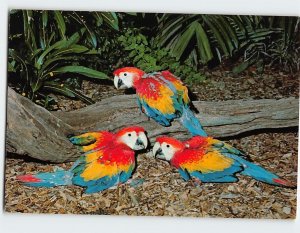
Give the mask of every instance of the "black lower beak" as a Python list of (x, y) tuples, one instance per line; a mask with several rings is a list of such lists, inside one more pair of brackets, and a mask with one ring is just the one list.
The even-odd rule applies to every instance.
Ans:
[(142, 142), (143, 141), (138, 138), (136, 142), (137, 147), (138, 146), (142, 146), (145, 147), (144, 143)]
[(118, 88), (120, 88), (123, 84), (123, 82), (120, 78), (118, 81)]
[(155, 153), (155, 157), (157, 157), (157, 155), (161, 155), (162, 153), (162, 149), (160, 147)]

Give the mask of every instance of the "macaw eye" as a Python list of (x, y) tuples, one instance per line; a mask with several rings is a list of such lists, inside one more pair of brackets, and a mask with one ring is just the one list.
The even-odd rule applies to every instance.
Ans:
[(131, 137), (131, 134), (129, 132), (128, 136)]
[(127, 76), (127, 73), (124, 73), (124, 76)]
[(166, 145), (167, 148), (171, 147), (169, 146), (171, 145)]

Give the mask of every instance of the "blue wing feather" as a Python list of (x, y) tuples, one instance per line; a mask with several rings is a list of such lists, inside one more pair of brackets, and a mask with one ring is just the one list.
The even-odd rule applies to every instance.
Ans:
[[(203, 182), (233, 182), (230, 180), (235, 180), (232, 178), (234, 174), (239, 172), (243, 170), (243, 167), (239, 162), (235, 161), (230, 167), (225, 169), (222, 171), (213, 172), (207, 173), (202, 173), (198, 171), (194, 171), (190, 173), (190, 175), (199, 179)], [(234, 181), (237, 181), (237, 177), (236, 180)]]

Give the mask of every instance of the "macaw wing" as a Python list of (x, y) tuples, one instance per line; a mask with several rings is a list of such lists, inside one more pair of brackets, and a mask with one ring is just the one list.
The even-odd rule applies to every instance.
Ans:
[(92, 152), (87, 154), (81, 158), (84, 162), (80, 163), (74, 170), (74, 175), (73, 182), (74, 184), (87, 187), (86, 192), (88, 193), (97, 192), (106, 189), (115, 185), (120, 182), (125, 182), (129, 179), (134, 168), (134, 152), (130, 150), (121, 149), (117, 147), (115, 148), (106, 148)]
[(173, 86), (177, 92), (180, 97), (181, 97), (184, 104), (189, 104), (190, 100), (188, 94), (188, 88), (185, 86), (184, 85), (180, 79), (169, 71), (163, 71), (159, 74), (161, 74), (159, 77), (169, 86)]
[(217, 150), (213, 151), (207, 151), (200, 149), (194, 149), (190, 150), (185, 150), (182, 158), (184, 158), (180, 163), (179, 167), (183, 170), (187, 171), (191, 175), (189, 176), (195, 177), (199, 179), (203, 182), (231, 182), (236, 181), (234, 174), (243, 170), (243, 168), (241, 164), (233, 159), (227, 157), (223, 155)]
[(85, 170), (88, 165), (96, 161), (100, 158), (103, 157), (103, 150), (98, 149), (100, 150), (91, 151), (87, 152), (78, 158), (74, 163), (70, 169), (75, 175), (79, 175)]
[(136, 89), (138, 98), (139, 105), (143, 112), (148, 116), (152, 118), (161, 124), (165, 126), (169, 126), (171, 121), (176, 118), (180, 117), (182, 113), (182, 109), (183, 105), (180, 97), (175, 89), (169, 86), (162, 80), (158, 78), (154, 75), (148, 75), (147, 77), (143, 78), (140, 84)]
[(216, 139), (211, 138), (208, 140), (211, 148), (209, 149), (212, 150), (216, 150), (223, 154), (224, 155), (228, 157), (232, 157), (232, 155), (234, 156), (238, 156), (245, 159), (250, 160), (250, 158), (242, 151), (241, 151), (226, 143), (218, 140)]
[(110, 132), (106, 131), (100, 131), (96, 132), (90, 132), (86, 133), (76, 136), (74, 136), (69, 139), (74, 145), (78, 145), (80, 149), (81, 150), (85, 152), (86, 152), (99, 149), (104, 147), (108, 145), (112, 142), (114, 138), (114, 134)]
[[(149, 117), (153, 119), (160, 124), (164, 126), (169, 126), (172, 124), (170, 123), (174, 118), (178, 118), (177, 117), (176, 111), (174, 114), (161, 114), (163, 113), (159, 110), (153, 107), (150, 107), (148, 101), (143, 98), (139, 98), (139, 95), (138, 97), (138, 101), (140, 106), (141, 111), (144, 113)], [(150, 104), (151, 106), (151, 103)]]

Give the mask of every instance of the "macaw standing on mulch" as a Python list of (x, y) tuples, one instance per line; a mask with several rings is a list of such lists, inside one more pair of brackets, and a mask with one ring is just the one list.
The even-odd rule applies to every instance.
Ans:
[(118, 68), (114, 73), (114, 84), (117, 89), (135, 88), (138, 99), (138, 104), (142, 112), (163, 126), (170, 126), (173, 119), (178, 118), (185, 128), (193, 135), (207, 136), (206, 132), (203, 129), (198, 119), (194, 115), (190, 108), (190, 100), (188, 94), (188, 90), (178, 78), (168, 71), (157, 72), (148, 74), (138, 68), (132, 67)]
[(85, 193), (95, 193), (107, 189), (120, 183), (125, 183), (130, 178), (135, 167), (135, 151), (145, 149), (148, 144), (148, 140), (146, 136), (145, 131), (142, 127), (136, 126), (130, 126), (122, 129), (115, 134), (105, 131), (88, 133), (70, 138), (70, 141), (75, 144), (82, 146), (82, 151), (88, 151), (77, 160), (69, 170), (59, 170), (52, 173), (39, 173), (35, 175), (21, 175), (16, 178), (27, 186), (40, 187), (51, 187), (63, 185), (78, 185), (86, 188)]
[(278, 186), (289, 187), (296, 187), (291, 182), (287, 181), (268, 171), (260, 166), (246, 160), (240, 156), (245, 156), (242, 152), (227, 144), (211, 137), (196, 136), (184, 142), (178, 140), (170, 137), (162, 136), (157, 138), (153, 148), (153, 154), (156, 158), (169, 161), (171, 165), (177, 168), (182, 178), (186, 181), (193, 178), (198, 182), (214, 182), (218, 183), (235, 182), (239, 181), (235, 174), (240, 174), (249, 176), (259, 181)]

